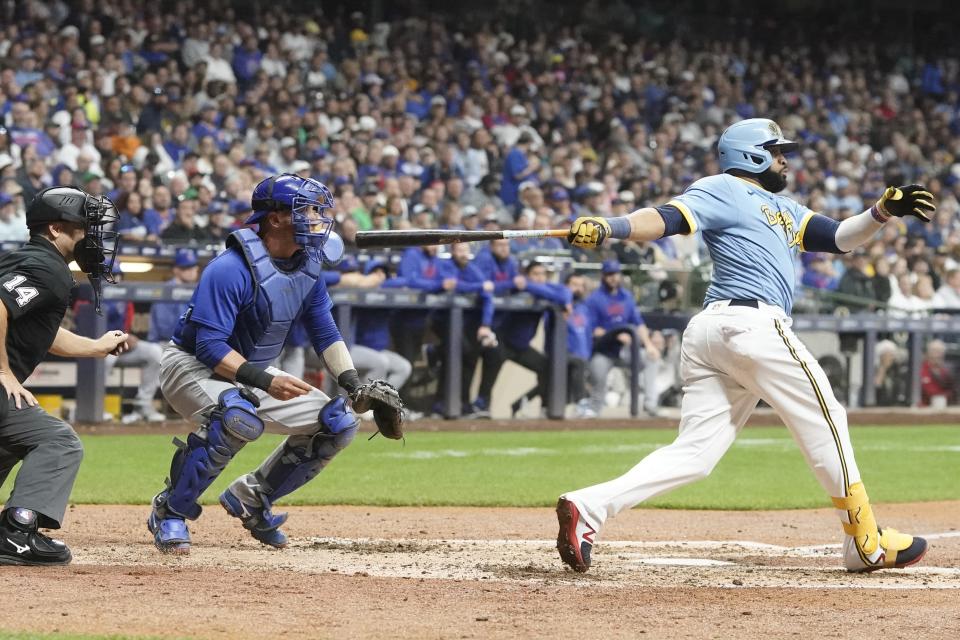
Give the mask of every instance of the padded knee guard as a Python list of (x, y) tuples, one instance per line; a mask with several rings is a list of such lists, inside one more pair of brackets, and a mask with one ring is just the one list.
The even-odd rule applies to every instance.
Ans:
[(210, 415), (205, 438), (194, 433), (188, 434), (187, 443), (174, 439), (178, 449), (174, 456), (162, 505), (157, 505), (175, 515), (190, 519), (197, 519), (202, 509), (197, 500), (219, 475), (228, 463), (247, 443), (256, 439), (263, 433), (265, 423), (255, 414), (260, 401), (253, 394), (245, 389), (232, 388), (220, 393), (217, 405)]
[(320, 429), (309, 441), (306, 446), (291, 446), (289, 438), (284, 444), (284, 450), (277, 464), (270, 469), (265, 476), (258, 477), (265, 497), (271, 504), (305, 484), (313, 478), (342, 450), (352, 441), (358, 429), (359, 421), (346, 404), (346, 398), (339, 396), (326, 403), (321, 409), (318, 418)]
[(862, 481), (849, 486), (847, 497), (831, 499), (837, 509), (846, 511), (849, 521), (843, 523), (844, 532), (852, 538), (860, 560), (866, 567), (893, 567), (899, 564), (897, 560), (898, 552), (906, 550), (913, 544), (914, 537), (891, 529), (879, 529)]

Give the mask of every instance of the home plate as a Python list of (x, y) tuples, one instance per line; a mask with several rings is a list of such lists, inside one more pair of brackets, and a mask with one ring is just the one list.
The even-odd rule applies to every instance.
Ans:
[[(639, 564), (648, 565), (671, 566), (727, 566), (736, 564), (732, 562), (701, 558), (679, 557), (674, 558), (668, 557), (644, 557), (634, 560)], [(626, 556), (631, 554), (622, 554)]]

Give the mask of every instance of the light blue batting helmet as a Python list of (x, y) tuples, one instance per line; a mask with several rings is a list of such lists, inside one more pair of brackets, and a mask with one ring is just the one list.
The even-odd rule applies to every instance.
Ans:
[(739, 169), (752, 173), (762, 173), (772, 166), (773, 156), (769, 149), (777, 146), (785, 154), (795, 151), (798, 147), (798, 143), (784, 138), (782, 130), (777, 123), (772, 120), (760, 118), (753, 118), (740, 121), (730, 126), (722, 133), (718, 145), (719, 162), (721, 171), (725, 172), (730, 169)]

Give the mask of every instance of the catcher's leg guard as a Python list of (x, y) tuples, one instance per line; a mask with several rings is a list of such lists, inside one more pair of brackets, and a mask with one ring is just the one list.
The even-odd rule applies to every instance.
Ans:
[(275, 452), (265, 465), (255, 473), (259, 488), (255, 493), (261, 505), (251, 505), (244, 502), (229, 488), (220, 495), (220, 503), (229, 514), (240, 519), (254, 538), (268, 545), (281, 548), (287, 545), (287, 537), (278, 528), (287, 520), (287, 514), (272, 514), (272, 504), (278, 499), (292, 492), (316, 476), (336, 454), (347, 446), (354, 438), (359, 422), (346, 405), (344, 397), (336, 397), (325, 404), (319, 413), (319, 430), (312, 436), (292, 436), (286, 439), (279, 454)]
[[(154, 499), (153, 510), (148, 526), (156, 536), (172, 526), (162, 526), (165, 519), (196, 519), (202, 510), (196, 500), (220, 474), (226, 465), (243, 447), (246, 443), (256, 439), (263, 433), (264, 423), (255, 415), (259, 400), (247, 390), (232, 388), (220, 394), (217, 407), (211, 412), (204, 437), (191, 432), (186, 443), (174, 439), (178, 449), (174, 455), (166, 489)], [(178, 535), (189, 538), (185, 527), (173, 523)]]
[(228, 488), (219, 497), (220, 504), (230, 515), (240, 519), (244, 527), (249, 530), (254, 538), (264, 544), (278, 548), (285, 548), (288, 543), (288, 538), (279, 528), (287, 519), (288, 513), (273, 514), (271, 510), (272, 505), (266, 496), (259, 495), (262, 505), (254, 507), (244, 503)]
[(847, 537), (843, 546), (846, 568), (852, 572), (868, 572), (886, 568), (900, 568), (918, 563), (927, 550), (927, 542), (922, 538), (903, 534), (891, 528), (879, 529), (863, 484), (859, 482), (849, 486), (847, 497), (831, 498), (836, 508), (846, 512), (847, 521), (842, 524)]
[(345, 398), (339, 396), (326, 403), (319, 413), (320, 429), (303, 446), (291, 445), (292, 437), (284, 443), (284, 451), (277, 464), (273, 466), (260, 478), (264, 492), (272, 503), (292, 492), (313, 478), (328, 464), (331, 459), (352, 442), (357, 430), (359, 421), (346, 404)]

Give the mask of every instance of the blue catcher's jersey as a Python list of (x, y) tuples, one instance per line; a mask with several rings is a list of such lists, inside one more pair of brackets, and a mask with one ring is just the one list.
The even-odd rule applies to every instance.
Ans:
[(714, 263), (713, 279), (706, 293), (704, 304), (719, 300), (732, 299), (758, 300), (791, 311), (796, 280), (795, 265), (796, 252), (803, 250), (803, 234), (813, 212), (790, 198), (771, 193), (745, 180), (725, 174), (703, 178), (695, 182), (682, 194), (668, 203), (677, 207), (687, 220), (692, 232), (700, 231)]
[[(289, 271), (278, 269), (257, 235), (250, 229), (241, 229), (228, 237), (227, 250), (208, 264), (192, 297), (189, 310), (178, 322), (173, 341), (202, 360), (207, 352), (205, 344), (197, 344), (201, 326), (215, 338), (223, 337), (227, 345), (255, 365), (266, 366), (278, 356), (293, 324), (302, 314), (316, 346), (339, 339), (339, 335), (319, 338), (319, 326), (333, 323), (329, 318), (332, 305), (321, 275), (320, 265), (304, 256), (299, 268)], [(222, 356), (217, 352), (206, 364), (214, 364)]]

